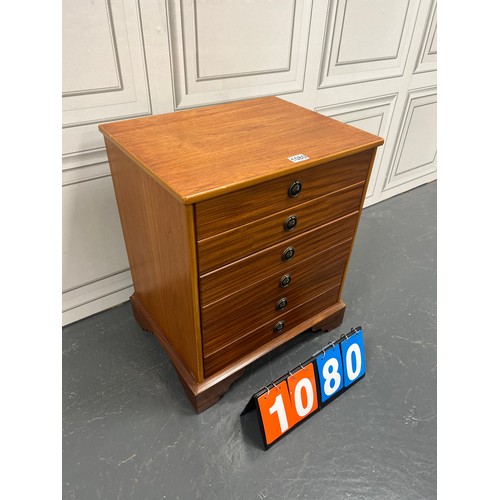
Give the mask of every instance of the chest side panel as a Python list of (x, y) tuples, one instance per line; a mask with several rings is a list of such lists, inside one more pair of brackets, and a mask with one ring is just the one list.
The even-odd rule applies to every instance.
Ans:
[(162, 333), (173, 346), (186, 366), (196, 379), (202, 380), (202, 363), (198, 300), (198, 286), (194, 237), (193, 214), (192, 206), (183, 205), (141, 168), (111, 143), (106, 141), (107, 151), (135, 292), (142, 303), (161, 329)]

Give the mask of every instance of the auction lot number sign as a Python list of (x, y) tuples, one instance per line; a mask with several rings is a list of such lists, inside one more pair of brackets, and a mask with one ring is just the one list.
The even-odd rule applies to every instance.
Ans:
[(365, 358), (362, 327), (358, 327), (336, 341), (330, 343), (306, 361), (253, 395), (243, 413), (255, 405), (260, 428), (266, 449), (304, 420), (329, 403), (353, 384), (365, 375)]

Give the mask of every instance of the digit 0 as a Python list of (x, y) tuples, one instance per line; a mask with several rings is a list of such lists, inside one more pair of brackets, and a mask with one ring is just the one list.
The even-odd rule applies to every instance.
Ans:
[(266, 442), (269, 445), (307, 416), (314, 412), (318, 407), (318, 400), (313, 362), (309, 364), (290, 376), (286, 379), (260, 395), (257, 400), (264, 431)]
[[(305, 378), (299, 381), (295, 387), (294, 396), (295, 407), (297, 414), (301, 417), (306, 416), (311, 410), (313, 406), (314, 402), (313, 388), (312, 384), (310, 380)], [(305, 393), (305, 405), (304, 403), (303, 392), (303, 388)]]
[(288, 377), (287, 379), (291, 401), (293, 402), (293, 409), (295, 413), (295, 417), (297, 422), (301, 420), (318, 408), (318, 401), (313, 363), (310, 363)]
[(343, 365), (344, 385), (347, 387), (365, 374), (366, 365), (365, 364), (364, 347), (362, 331), (360, 330), (341, 343)]
[[(352, 344), (348, 349), (346, 353), (346, 366), (347, 376), (349, 380), (355, 380), (359, 375), (361, 371), (361, 355), (360, 348), (358, 344)], [(354, 362), (352, 361), (354, 357)]]

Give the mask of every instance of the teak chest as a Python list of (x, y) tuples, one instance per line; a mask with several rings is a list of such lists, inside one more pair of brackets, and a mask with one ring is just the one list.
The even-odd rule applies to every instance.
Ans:
[(306, 330), (331, 329), (341, 325), (345, 308), (340, 296), (377, 146), (384, 142), (381, 138), (272, 96), (250, 100), (100, 125), (104, 137), (134, 286), (131, 302), (136, 319), (143, 329), (153, 332), (169, 356), (194, 408), (200, 412), (216, 402), (248, 364)]

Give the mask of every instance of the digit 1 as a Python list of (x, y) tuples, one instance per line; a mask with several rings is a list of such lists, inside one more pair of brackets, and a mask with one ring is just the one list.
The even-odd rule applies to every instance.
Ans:
[(260, 417), (264, 431), (266, 444), (269, 445), (281, 436), (296, 424), (296, 418), (292, 403), (289, 395), (286, 380), (283, 381), (262, 393), (257, 399)]
[(276, 398), (275, 403), (269, 408), (269, 412), (272, 416), (272, 414), (277, 413), (281, 431), (283, 433), (288, 430), (289, 426), (284, 405), (283, 398), (280, 393)]

